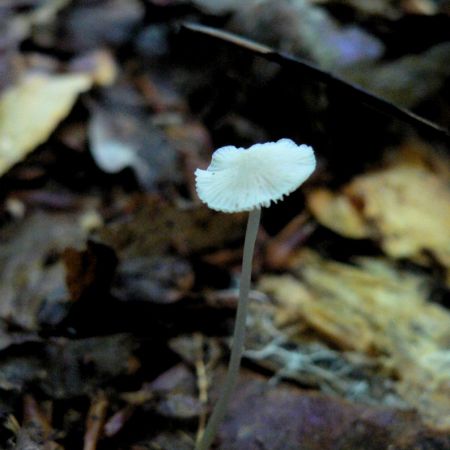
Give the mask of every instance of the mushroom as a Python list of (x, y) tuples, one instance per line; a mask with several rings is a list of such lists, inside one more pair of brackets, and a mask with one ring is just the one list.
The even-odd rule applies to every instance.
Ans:
[(196, 179), (196, 188), (199, 198), (212, 209), (228, 213), (249, 211), (244, 247), (238, 306), (229, 365), (222, 393), (214, 409), (203, 434), (196, 446), (196, 450), (208, 450), (213, 441), (220, 423), (225, 415), (231, 394), (237, 381), (244, 345), (246, 319), (251, 278), (253, 253), (261, 214), (261, 207), (267, 207), (297, 189), (314, 171), (316, 163), (313, 149), (306, 145), (298, 145), (288, 138), (279, 141), (253, 145), (247, 149), (228, 146), (220, 148), (213, 153), (210, 166), (205, 170), (197, 169), (195, 173)]

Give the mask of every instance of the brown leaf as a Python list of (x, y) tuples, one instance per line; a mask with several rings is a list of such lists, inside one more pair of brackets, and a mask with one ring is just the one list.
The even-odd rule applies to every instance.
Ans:
[(107, 290), (112, 281), (113, 276), (117, 263), (117, 259), (113, 251), (104, 245), (89, 241), (87, 245), (87, 249), (82, 251), (69, 247), (64, 250), (62, 256), (65, 265), (66, 273), (66, 285), (69, 290), (72, 302), (80, 299), (83, 295), (94, 292), (99, 293)]
[(65, 269), (60, 257), (63, 250), (66, 246), (83, 246), (87, 232), (82, 225), (82, 216), (75, 214), (49, 214), (39, 213), (28, 217), (21, 223), (2, 229), (0, 235), (3, 241), (0, 251), (0, 296), (3, 300), (0, 304), (0, 315), (3, 319), (27, 330), (36, 330), (41, 323), (58, 324), (67, 314), (69, 295), (66, 288), (65, 279)]

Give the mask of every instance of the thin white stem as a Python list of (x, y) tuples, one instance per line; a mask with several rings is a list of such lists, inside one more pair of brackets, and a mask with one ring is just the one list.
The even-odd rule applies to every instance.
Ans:
[(227, 373), (222, 393), (220, 398), (215, 406), (202, 437), (196, 446), (196, 450), (208, 450), (216, 435), (218, 428), (226, 413), (230, 398), (237, 380), (244, 347), (246, 321), (248, 306), (248, 300), (251, 282), (252, 264), (255, 243), (260, 221), (261, 209), (254, 209), (249, 214), (245, 238), (242, 268), (240, 283), (239, 299), (236, 318), (230, 359)]

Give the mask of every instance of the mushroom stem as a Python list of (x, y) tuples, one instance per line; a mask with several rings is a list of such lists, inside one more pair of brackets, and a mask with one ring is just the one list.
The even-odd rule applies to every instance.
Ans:
[(232, 393), (238, 377), (241, 360), (244, 348), (246, 321), (248, 306), (248, 300), (251, 282), (252, 264), (255, 243), (260, 221), (261, 208), (250, 211), (247, 224), (244, 246), (242, 269), (240, 281), (240, 288), (238, 305), (232, 344), (231, 354), (224, 386), (220, 397), (214, 408), (201, 439), (196, 446), (196, 450), (208, 450), (214, 439), (220, 423), (224, 418), (229, 402)]

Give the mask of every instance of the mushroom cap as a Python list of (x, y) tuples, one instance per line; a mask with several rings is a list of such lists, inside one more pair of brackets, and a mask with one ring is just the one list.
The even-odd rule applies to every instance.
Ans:
[(313, 150), (310, 146), (295, 144), (291, 139), (282, 139), (278, 141), (252, 145), (247, 149), (228, 146), (220, 148), (213, 153), (210, 166), (205, 170), (197, 169), (195, 173), (196, 179), (196, 187), (199, 198), (212, 209), (225, 212), (235, 212), (248, 211), (262, 207), (268, 207), (271, 202), (276, 202), (295, 190), (311, 175), (315, 168), (316, 162)]

